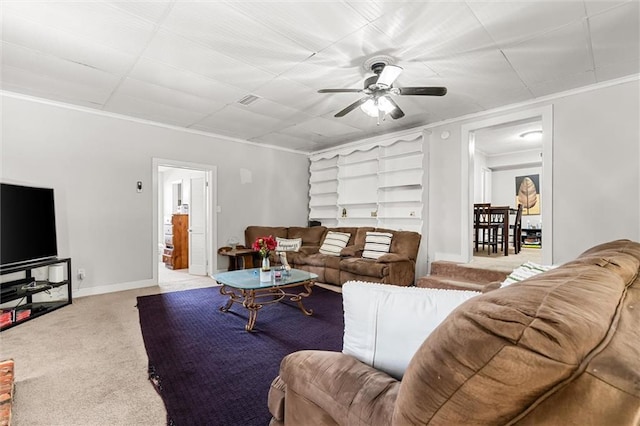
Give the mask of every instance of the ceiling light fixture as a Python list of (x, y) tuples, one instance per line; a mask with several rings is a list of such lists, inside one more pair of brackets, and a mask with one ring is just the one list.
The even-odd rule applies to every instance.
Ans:
[(379, 112), (381, 111), (385, 114), (389, 113), (395, 108), (393, 104), (384, 96), (374, 100), (373, 98), (369, 99), (364, 103), (360, 107), (363, 112), (372, 117), (379, 117)]
[(542, 130), (531, 130), (533, 131), (528, 131), (520, 134), (519, 136), (524, 139), (530, 141), (540, 140), (542, 136)]

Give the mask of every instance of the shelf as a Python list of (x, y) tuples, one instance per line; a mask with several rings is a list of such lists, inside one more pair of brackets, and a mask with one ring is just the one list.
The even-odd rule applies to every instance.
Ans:
[(424, 160), (424, 156), (421, 152), (407, 156), (401, 155), (396, 157), (390, 158), (381, 158), (379, 161), (379, 171), (384, 172), (411, 169), (417, 168), (422, 169), (424, 166), (423, 162)]
[(309, 181), (312, 183), (317, 182), (329, 181), (337, 179), (338, 173), (338, 168), (331, 168), (333, 169), (328, 169), (320, 171), (311, 172)]
[(69, 304), (66, 300), (64, 301), (46, 302), (42, 302), (32, 303), (20, 306), (15, 309), (17, 311), (25, 311), (30, 310), (29, 316), (23, 319), (11, 322), (10, 324), (5, 325), (0, 328), (3, 331), (53, 311)]
[(390, 184), (382, 186), (378, 186), (380, 187), (377, 189), (385, 190), (389, 190), (399, 188), (397, 189), (403, 188), (401, 189), (421, 188), (421, 184), (415, 184), (409, 183), (407, 184)]
[(321, 183), (335, 181), (337, 181), (337, 178), (326, 178), (328, 179), (309, 180), (309, 182), (311, 185)]
[(412, 168), (408, 168), (400, 170), (382, 170), (378, 172), (380, 175), (385, 174), (400, 173), (407, 172), (415, 170), (425, 171), (424, 170), (422, 167), (410, 167)]
[(311, 169), (310, 170), (311, 173), (323, 171), (325, 171), (338, 168), (338, 165), (336, 164), (332, 164), (334, 165), (330, 165), (323, 167), (318, 167)]
[(377, 217), (363, 216), (346, 216), (348, 217), (343, 217), (337, 218), (340, 220), (375, 220), (379, 219)]
[[(4, 330), (27, 321), (61, 307), (72, 303), (71, 258), (61, 259), (55, 258), (12, 266), (0, 268), (0, 275), (5, 276), (12, 274), (8, 281), (0, 283), (0, 287), (2, 291), (0, 308), (2, 315), (0, 322), (0, 330)], [(55, 295), (49, 292), (66, 286), (66, 292), (62, 293), (58, 290)], [(58, 268), (49, 268), (54, 265), (62, 266), (62, 271)], [(57, 282), (51, 282), (50, 279), (61, 280)], [(51, 300), (41, 300), (45, 298), (51, 298)], [(17, 317), (24, 314), (24, 318)], [(21, 274), (13, 279), (16, 274)], [(35, 287), (27, 287), (32, 284)]]
[(370, 172), (372, 173), (367, 173), (363, 174), (348, 176), (341, 176), (337, 179), (340, 180), (349, 180), (358, 178), (373, 177), (378, 175), (378, 173), (376, 172)]
[(422, 218), (420, 216), (416, 215), (417, 216), (378, 216), (379, 219), (395, 219), (410, 220), (408, 219), (415, 220), (422, 220)]
[(47, 281), (36, 281), (36, 289), (23, 289), (26, 284), (22, 284), (11, 286), (7, 286), (3, 288), (16, 287), (16, 291), (9, 294), (5, 293), (2, 297), (2, 304), (17, 300), (43, 292), (57, 288), (69, 284), (69, 280), (65, 280), (58, 283), (51, 283)]
[(348, 203), (338, 203), (339, 207), (346, 206), (344, 207), (353, 206), (372, 205), (376, 205), (377, 203), (376, 199), (372, 201), (350, 202)]

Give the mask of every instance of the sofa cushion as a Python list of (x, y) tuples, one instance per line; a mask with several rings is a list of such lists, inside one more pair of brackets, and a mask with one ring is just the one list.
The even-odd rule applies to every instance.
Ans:
[(280, 251), (295, 252), (299, 251), (302, 244), (302, 239), (300, 238), (288, 239), (276, 237), (277, 246), (275, 251)]
[(367, 232), (366, 235), (364, 250), (362, 254), (362, 258), (376, 259), (385, 254), (389, 252), (390, 247), (393, 236), (393, 234), (384, 232), (375, 232)]
[(349, 281), (342, 286), (345, 327), (343, 346), (343, 353), (348, 354), (375, 368), (386, 372), (397, 379), (401, 379), (409, 362), (426, 337), (437, 327), (454, 308), (470, 298), (480, 294), (478, 292), (401, 287), (367, 282)]
[(407, 257), (411, 260), (416, 261), (421, 239), (421, 234), (411, 231), (399, 231), (380, 228), (376, 228), (375, 232), (387, 232), (393, 234), (390, 250), (391, 253), (395, 253)]
[(307, 265), (320, 267), (324, 267), (326, 262), (326, 257), (330, 257), (320, 253), (316, 253), (314, 254), (306, 255), (299, 258), (297, 263), (301, 265)]
[(388, 268), (388, 264), (378, 262), (372, 259), (356, 258), (342, 258), (340, 262), (340, 270), (360, 276), (366, 276), (382, 278), (386, 275), (386, 269)]
[(350, 234), (346, 233), (332, 231), (328, 231), (320, 248), (319, 252), (326, 255), (336, 256), (340, 256), (341, 251), (345, 248), (350, 238)]
[(306, 227), (292, 227), (294, 226), (288, 228), (288, 234), (284, 237), (293, 238), (301, 238), (303, 245), (319, 246), (326, 232), (326, 227), (322, 226)]

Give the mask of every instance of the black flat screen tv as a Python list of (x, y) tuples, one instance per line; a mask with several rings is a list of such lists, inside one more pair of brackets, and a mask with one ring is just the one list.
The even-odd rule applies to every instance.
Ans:
[(54, 189), (0, 183), (0, 265), (4, 266), (24, 263), (39, 260), (57, 257), (57, 244), (54, 203)]

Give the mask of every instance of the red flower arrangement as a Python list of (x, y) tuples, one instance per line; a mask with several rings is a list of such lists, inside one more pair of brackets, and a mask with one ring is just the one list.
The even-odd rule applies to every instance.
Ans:
[(258, 251), (261, 257), (264, 258), (268, 257), (270, 252), (276, 248), (277, 244), (276, 239), (270, 235), (266, 237), (258, 237), (253, 244), (251, 248), (255, 251)]

